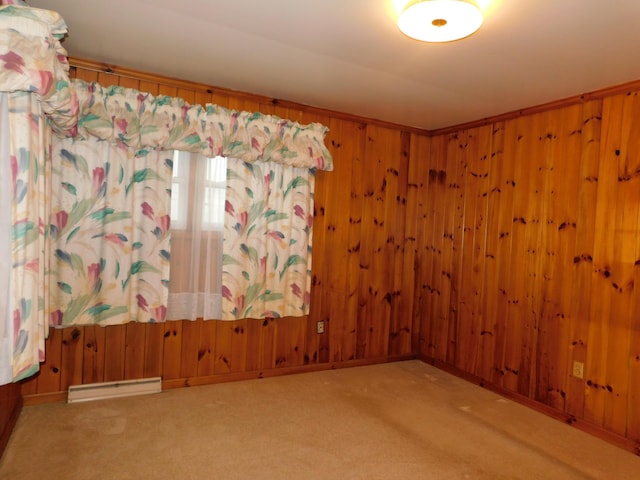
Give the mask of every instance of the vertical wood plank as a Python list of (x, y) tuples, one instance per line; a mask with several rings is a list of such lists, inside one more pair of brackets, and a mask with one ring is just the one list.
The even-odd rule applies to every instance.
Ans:
[(167, 85), (162, 84), (158, 84), (157, 93), (157, 95), (163, 95), (173, 97), (177, 97), (178, 92), (178, 88), (174, 87)]
[(261, 357), (260, 353), (261, 345), (261, 328), (262, 320), (258, 319), (248, 319), (246, 326), (246, 334), (247, 338), (246, 345), (246, 359), (245, 370), (251, 372), (260, 370), (260, 363)]
[(104, 382), (124, 380), (125, 362), (125, 349), (126, 325), (113, 325), (105, 327), (105, 337)]
[(399, 131), (391, 129), (384, 129), (382, 139), (385, 149), (377, 154), (382, 155), (380, 166), (382, 167), (381, 175), (375, 177), (382, 180), (375, 198), (376, 206), (375, 210), (374, 223), (377, 227), (374, 236), (374, 275), (373, 282), (374, 288), (378, 292), (376, 313), (380, 314), (373, 326), (375, 335), (372, 339), (372, 357), (383, 357), (389, 354), (389, 341), (391, 334), (391, 318), (393, 313), (392, 306), (394, 302), (396, 279), (395, 268), (401, 270), (402, 262), (395, 260), (400, 247), (404, 241), (404, 217), (406, 213), (406, 200), (403, 204), (400, 194), (400, 178), (406, 179), (406, 168), (404, 163), (408, 157), (408, 152), (403, 153), (403, 149), (408, 149), (408, 145), (403, 145), (403, 139)]
[(513, 391), (518, 391), (522, 352), (523, 340), (526, 334), (525, 327), (525, 318), (528, 314), (525, 309), (526, 282), (528, 274), (527, 269), (527, 257), (526, 244), (528, 231), (526, 227), (527, 221), (528, 205), (532, 180), (527, 162), (527, 151), (534, 151), (536, 144), (534, 138), (534, 126), (530, 118), (521, 118), (507, 124), (505, 151), (505, 162), (510, 162), (514, 164), (513, 177), (514, 188), (513, 203), (513, 215), (510, 220), (512, 224), (508, 233), (511, 244), (511, 255), (513, 262), (509, 269), (507, 286), (505, 290), (507, 299), (506, 314), (505, 343), (503, 371), (504, 375), (503, 386)]
[(276, 367), (285, 367), (300, 366), (304, 364), (304, 352), (303, 348), (306, 329), (306, 317), (284, 317), (277, 320), (278, 328), (276, 335)]
[(177, 97), (183, 99), (187, 104), (192, 105), (196, 103), (195, 98), (195, 92), (192, 90), (184, 88), (179, 88), (177, 92)]
[(98, 82), (98, 73), (97, 71), (80, 68), (75, 68), (75, 67), (70, 70), (70, 78), (75, 78), (79, 80), (82, 80), (86, 82)]
[(539, 333), (539, 323), (543, 310), (541, 299), (541, 287), (546, 281), (541, 271), (544, 264), (547, 239), (544, 235), (544, 219), (551, 195), (549, 184), (550, 173), (553, 169), (548, 153), (558, 138), (556, 117), (547, 112), (531, 116), (530, 135), (534, 144), (529, 152), (529, 173), (531, 181), (524, 217), (527, 222), (525, 229), (524, 244), (527, 274), (524, 287), (523, 328), (518, 379), (518, 392), (529, 397), (533, 396), (537, 372), (536, 353)]
[[(22, 381), (20, 391), (21, 395), (25, 396), (32, 395), (36, 395), (38, 392), (38, 376), (37, 374), (27, 379)], [(42, 364), (41, 367), (42, 369)]]
[(246, 371), (247, 349), (247, 319), (232, 321), (231, 350), (231, 354), (229, 358), (230, 362), (230, 372), (241, 372)]
[[(628, 390), (626, 428), (626, 432), (625, 436), (634, 441), (640, 442), (640, 315), (631, 314), (630, 337), (630, 343), (628, 363), (629, 364), (628, 381)], [(633, 272), (633, 285), (640, 285), (640, 251), (637, 251)], [(640, 311), (640, 291), (635, 287), (631, 308), (633, 313)], [(640, 216), (637, 221), (640, 223)]]
[(119, 77), (118, 81), (118, 85), (125, 88), (129, 88), (139, 90), (140, 88), (140, 81), (137, 79), (129, 77)]
[(182, 339), (180, 365), (180, 378), (186, 378), (195, 377), (198, 373), (198, 365), (199, 349), (201, 337), (202, 319), (182, 321)]
[(82, 384), (93, 383), (104, 382), (105, 356), (105, 338), (106, 336), (105, 327), (95, 326), (84, 326), (84, 333), (83, 367)]
[(456, 331), (456, 341), (455, 364), (465, 371), (479, 373), (479, 361), (482, 330), (482, 316), (481, 299), (483, 295), (484, 282), (485, 245), (487, 222), (487, 191), (488, 185), (491, 136), (491, 126), (470, 130), (465, 139), (465, 149), (460, 149), (464, 154), (464, 181), (462, 213), (462, 222), (456, 233), (462, 238), (462, 244), (457, 255), (459, 259), (458, 287), (459, 291), (458, 324)]
[(425, 233), (424, 234), (425, 242), (423, 249), (426, 259), (424, 275), (424, 284), (427, 291), (424, 314), (425, 320), (423, 331), (425, 335), (423, 343), (423, 352), (429, 357), (444, 360), (442, 353), (446, 346), (438, 342), (437, 329), (444, 319), (439, 311), (440, 307), (442, 268), (442, 244), (444, 237), (444, 200), (446, 196), (446, 161), (448, 137), (442, 135), (431, 139), (431, 151), (427, 183), (428, 187), (427, 214), (424, 224)]
[(135, 379), (144, 378), (145, 374), (144, 370), (145, 364), (145, 344), (147, 324), (136, 322), (131, 322), (126, 325), (125, 337), (124, 362), (124, 379)]
[(230, 96), (226, 93), (219, 91), (214, 90), (211, 94), (211, 103), (225, 108), (229, 108), (229, 100)]
[(592, 282), (591, 303), (587, 359), (585, 370), (588, 388), (585, 394), (585, 419), (601, 427), (604, 423), (604, 412), (606, 397), (608, 350), (610, 327), (609, 322), (613, 291), (609, 278), (611, 277), (615, 251), (615, 239), (614, 232), (617, 212), (616, 197), (616, 189), (618, 181), (618, 160), (615, 152), (619, 142), (623, 101), (621, 96), (605, 99), (603, 104), (602, 137), (601, 141), (596, 212)]
[(214, 365), (214, 374), (227, 373), (231, 372), (232, 347), (233, 322), (221, 321), (216, 321), (215, 344), (215, 349), (216, 359)]
[(38, 393), (56, 392), (61, 391), (61, 379), (62, 351), (63, 329), (52, 328), (45, 343), (46, 361), (41, 367), (38, 376)]
[(547, 208), (541, 223), (543, 229), (544, 247), (538, 280), (541, 284), (540, 313), (536, 354), (536, 373), (534, 399), (564, 411), (566, 395), (565, 385), (568, 374), (567, 370), (570, 340), (570, 328), (574, 318), (572, 310), (573, 284), (572, 279), (577, 227), (578, 195), (580, 172), (580, 154), (582, 143), (582, 107), (578, 105), (572, 108), (563, 109), (557, 117), (559, 122), (548, 121), (546, 125), (553, 125), (554, 137), (549, 142), (549, 149), (546, 154), (550, 164), (546, 188)]
[[(400, 153), (397, 166), (391, 167), (390, 173), (397, 177), (397, 192), (394, 200), (391, 194), (386, 201), (393, 211), (395, 201), (395, 208), (397, 221), (394, 227), (395, 233), (389, 231), (388, 242), (393, 246), (393, 281), (392, 290), (388, 293), (391, 304), (388, 353), (392, 355), (409, 354), (411, 350), (414, 285), (413, 278), (413, 270), (415, 255), (415, 221), (409, 220), (409, 212), (415, 216), (415, 203), (410, 210), (408, 203), (408, 189), (411, 151), (411, 135), (403, 131), (400, 140)], [(407, 234), (411, 236), (411, 240), (407, 240)], [(412, 227), (407, 227), (407, 223), (411, 223)], [(387, 216), (394, 214), (390, 211)]]
[[(594, 249), (595, 219), (597, 197), (602, 106), (602, 102), (598, 100), (586, 103), (583, 108), (582, 119), (582, 141), (581, 145), (575, 250), (573, 256), (573, 287), (572, 306), (574, 321), (572, 322), (569, 334), (570, 349), (568, 357), (567, 371), (572, 372), (574, 362), (586, 363), (590, 317), (590, 302), (585, 300), (579, 292), (592, 292), (592, 269)], [(566, 393), (565, 410), (570, 414), (583, 419), (585, 394), (585, 380), (568, 375), (565, 389)]]
[(194, 103), (198, 105), (205, 106), (212, 103), (212, 94), (209, 92), (196, 91), (198, 92), (195, 92)]
[(359, 307), (357, 311), (356, 350), (356, 359), (366, 358), (371, 355), (371, 338), (373, 331), (372, 322), (376, 320), (374, 316), (374, 301), (378, 293), (371, 284), (373, 264), (374, 235), (375, 223), (380, 221), (375, 217), (373, 209), (375, 205), (373, 199), (376, 194), (377, 178), (375, 173), (381, 171), (381, 158), (372, 158), (370, 153), (376, 149), (371, 145), (378, 141), (376, 137), (377, 129), (366, 126), (366, 135), (363, 168), (360, 172), (363, 186), (362, 193), (362, 209), (360, 215), (361, 220), (359, 257), (358, 296)]
[(164, 344), (165, 324), (161, 323), (151, 323), (145, 325), (144, 352), (144, 361), (143, 374), (144, 378), (151, 378), (163, 376), (164, 354)]
[[(640, 312), (640, 241), (639, 237), (640, 223), (640, 212), (638, 212), (637, 225), (635, 232), (636, 238), (635, 242), (636, 248), (631, 284), (633, 288), (630, 310), (628, 363), (629, 367), (627, 386), (628, 391), (625, 436), (634, 441), (640, 442), (640, 315), (636, 312)], [(640, 125), (639, 97), (638, 92), (634, 92), (634, 100), (633, 109), (629, 113), (630, 119), (627, 156), (635, 163), (637, 173), (638, 163), (640, 163), (640, 146), (638, 142)], [(638, 178), (637, 175), (631, 180), (636, 183), (636, 195)], [(634, 205), (638, 206), (640, 202), (636, 201)], [(617, 368), (616, 364), (611, 367)]]
[[(557, 295), (560, 287), (553, 283), (557, 273), (557, 261), (552, 259), (558, 246), (558, 232), (551, 227), (554, 221), (553, 205), (558, 194), (553, 188), (553, 154), (564, 141), (557, 116), (545, 112), (539, 115), (540, 121), (534, 135), (538, 136), (537, 152), (533, 152), (542, 159), (538, 164), (535, 186), (536, 203), (529, 216), (532, 231), (527, 249), (530, 254), (529, 279), (527, 286), (527, 309), (534, 314), (529, 316), (527, 332), (528, 342), (523, 353), (524, 359), (523, 365), (528, 365), (526, 374), (521, 376), (519, 390), (526, 391), (528, 396), (542, 395), (548, 400), (553, 392), (549, 391), (554, 373), (554, 368), (549, 368), (557, 352), (554, 344), (560, 339), (550, 335), (546, 337), (551, 342), (540, 348), (541, 341), (550, 330), (559, 335), (556, 326), (558, 318), (553, 318), (557, 310)], [(554, 385), (555, 390), (559, 389), (558, 385)]]
[(200, 332), (197, 357), (198, 359), (197, 376), (206, 376), (213, 375), (215, 371), (216, 349), (215, 351), (217, 325), (218, 321), (214, 320), (202, 321)]
[(351, 198), (349, 205), (349, 228), (347, 248), (348, 255), (346, 265), (347, 275), (345, 317), (341, 345), (342, 351), (341, 360), (345, 361), (360, 358), (364, 350), (359, 339), (361, 335), (359, 331), (360, 324), (359, 320), (360, 300), (361, 264), (360, 253), (363, 247), (362, 242), (362, 228), (365, 188), (360, 180), (364, 174), (365, 162), (366, 128), (365, 124), (357, 124), (353, 142), (345, 142), (345, 148), (351, 148), (351, 175), (352, 179), (350, 188)]
[(63, 391), (67, 390), (70, 385), (78, 385), (82, 384), (82, 377), (83, 367), (82, 363), (83, 357), (82, 353), (84, 345), (84, 330), (80, 327), (63, 328), (62, 335), (61, 383), (60, 388)]
[(466, 130), (448, 135), (445, 170), (446, 174), (446, 194), (440, 207), (444, 218), (444, 228), (441, 241), (441, 260), (440, 269), (437, 273), (440, 293), (437, 303), (438, 307), (436, 315), (436, 343), (440, 349), (436, 351), (436, 356), (450, 364), (454, 364), (458, 348), (456, 343), (460, 314), (459, 291), (461, 279), (460, 266), (461, 259), (460, 255), (463, 238), (462, 230), (466, 153), (468, 132)]
[(159, 92), (159, 87), (158, 83), (142, 80), (139, 83), (139, 88), (141, 92), (144, 92), (149, 93), (155, 96), (157, 96)]
[(118, 86), (120, 78), (118, 75), (104, 72), (98, 72), (97, 77), (97, 82), (103, 87)]
[[(630, 347), (632, 316), (637, 315), (631, 308), (635, 292), (634, 275), (634, 265), (638, 255), (638, 220), (640, 201), (640, 107), (640, 98), (637, 92), (623, 96), (620, 117), (619, 131), (609, 133), (605, 128), (606, 143), (604, 147), (611, 157), (617, 159), (617, 176), (614, 188), (616, 195), (616, 203), (613, 260), (610, 266), (611, 314), (609, 321), (608, 352), (605, 381), (602, 386), (605, 396), (603, 425), (608, 430), (622, 435), (626, 435), (628, 398), (628, 363)], [(609, 122), (610, 128), (616, 128), (618, 122)]]
[(503, 361), (506, 314), (506, 298), (504, 294), (506, 283), (506, 259), (510, 257), (510, 243), (511, 208), (513, 193), (513, 183), (512, 179), (513, 163), (504, 161), (504, 123), (490, 125), (490, 154), (487, 160), (489, 173), (487, 185), (480, 194), (488, 205), (485, 256), (483, 275), (484, 287), (481, 300), (481, 308), (483, 312), (483, 319), (480, 335), (478, 376), (500, 385), (504, 374)]
[(276, 344), (278, 325), (274, 319), (266, 319), (261, 322), (260, 337), (260, 353), (259, 366), (260, 370), (271, 369), (276, 367)]
[(426, 288), (423, 265), (426, 261), (424, 226), (428, 213), (427, 207), (429, 158), (430, 144), (430, 138), (422, 135), (412, 134), (410, 155), (407, 200), (407, 217), (405, 237), (405, 272), (413, 271), (412, 278), (405, 274), (405, 282), (412, 282), (411, 287), (404, 287), (412, 290), (411, 352), (421, 352), (422, 322), (422, 316), (425, 303)]
[(176, 379), (181, 377), (181, 360), (182, 354), (181, 350), (182, 342), (182, 335), (183, 321), (168, 321), (164, 323), (163, 346), (163, 357), (162, 376), (163, 380)]

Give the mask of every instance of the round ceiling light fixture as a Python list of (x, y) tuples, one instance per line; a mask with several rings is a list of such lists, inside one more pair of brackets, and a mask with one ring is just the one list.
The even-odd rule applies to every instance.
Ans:
[(409, 2), (398, 18), (398, 27), (406, 35), (419, 41), (432, 42), (447, 42), (461, 39), (470, 35), (479, 29), (483, 20), (482, 12), (475, 2), (471, 0), (415, 0)]

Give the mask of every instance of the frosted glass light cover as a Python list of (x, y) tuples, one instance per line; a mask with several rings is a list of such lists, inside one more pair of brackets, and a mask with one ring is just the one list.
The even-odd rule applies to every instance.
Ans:
[(466, 0), (422, 0), (424, 1), (411, 2), (399, 16), (398, 23), (399, 28), (405, 35), (418, 40), (428, 42), (447, 42), (467, 37), (479, 29), (483, 20), (482, 13), (474, 3)]

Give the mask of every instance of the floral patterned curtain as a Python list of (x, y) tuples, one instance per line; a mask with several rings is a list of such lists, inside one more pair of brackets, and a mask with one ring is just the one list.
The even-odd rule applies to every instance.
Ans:
[(73, 88), (79, 99), (80, 107), (78, 126), (76, 134), (78, 139), (93, 137), (136, 148), (157, 148), (186, 151), (209, 157), (221, 156), (240, 159), (246, 162), (267, 161), (298, 167), (312, 168), (320, 170), (332, 170), (333, 164), (331, 154), (323, 143), (327, 128), (317, 123), (303, 125), (274, 116), (229, 110), (216, 105), (190, 105), (178, 98), (153, 95), (117, 86), (103, 87), (96, 83), (73, 80)]
[[(1, 286), (6, 286), (6, 295), (0, 294), (0, 384), (25, 378), (37, 371), (44, 356), (44, 340), (50, 320), (54, 325), (88, 321), (115, 322), (120, 310), (98, 294), (105, 288), (104, 275), (134, 299), (135, 307), (127, 316), (144, 322), (164, 319), (163, 305), (150, 298), (145, 282), (127, 292), (132, 277), (144, 278), (155, 273), (154, 288), (162, 298), (166, 275), (163, 266), (169, 253), (162, 242), (167, 240), (166, 211), (139, 197), (140, 178), (158, 180), (165, 156), (156, 151), (181, 149), (211, 157), (217, 155), (241, 159), (244, 163), (267, 162), (307, 169), (311, 177), (315, 169), (332, 170), (332, 158), (324, 144), (325, 127), (318, 124), (302, 125), (273, 116), (228, 110), (214, 105), (191, 106), (179, 99), (159, 97), (120, 87), (107, 88), (75, 80), (70, 86), (66, 53), (59, 41), (68, 29), (57, 13), (28, 7), (22, 0), (0, 0), (0, 111), (2, 139), (0, 159), (5, 167), (0, 178), (1, 208), (6, 214), (0, 221), (5, 236), (0, 236), (0, 252), (11, 253), (11, 263), (3, 262)], [(57, 177), (55, 216), (51, 218), (51, 131), (60, 137), (75, 138), (70, 144), (61, 143), (55, 157), (59, 167), (55, 175), (65, 172), (65, 178)], [(101, 189), (124, 188), (124, 196), (134, 198), (133, 203), (112, 205)], [(102, 163), (82, 162), (84, 149), (114, 149)], [(120, 254), (130, 249), (141, 254), (128, 265), (104, 255), (106, 250), (120, 248)], [(288, 254), (268, 252), (258, 258), (270, 261), (286, 257), (291, 264), (286, 270), (296, 271), (303, 262)], [(269, 232), (286, 243), (286, 228), (276, 225), (267, 209)], [(73, 250), (82, 238), (95, 256), (79, 259)], [(50, 307), (48, 274), (50, 257), (54, 274), (59, 275), (54, 283), (54, 305)], [(141, 242), (134, 227), (149, 228), (158, 242)], [(298, 296), (309, 289), (298, 280), (289, 283)], [(158, 267), (142, 259), (143, 253), (160, 262)], [(278, 166), (269, 175), (270, 181), (278, 181)], [(151, 194), (161, 198), (161, 180)], [(266, 289), (261, 297), (274, 300)], [(277, 216), (285, 214), (285, 207), (279, 207)], [(107, 140), (102, 146), (90, 139)], [(88, 193), (99, 194), (96, 198), (83, 197)], [(95, 235), (88, 239), (85, 226)], [(96, 227), (111, 225), (101, 233)], [(72, 292), (80, 292), (79, 297), (67, 297)], [(120, 166), (121, 177), (113, 177)], [(294, 208), (292, 219), (301, 211)]]
[[(80, 106), (77, 139), (97, 137), (108, 142), (133, 148), (160, 148), (187, 151), (208, 157), (223, 156), (229, 159), (227, 186), (227, 218), (225, 222), (223, 249), (222, 319), (307, 315), (309, 310), (314, 176), (315, 169), (332, 170), (332, 158), (324, 144), (325, 127), (318, 124), (303, 126), (295, 122), (257, 113), (231, 111), (215, 105), (189, 105), (180, 99), (147, 94), (117, 86), (106, 88), (94, 83), (73, 81), (74, 88), (79, 98)], [(170, 304), (171, 318), (176, 314)]]
[(53, 244), (50, 273), (50, 323), (55, 326), (86, 324), (110, 325), (130, 322), (159, 322), (165, 319), (168, 289), (170, 248), (169, 219), (172, 166), (172, 153), (148, 149), (135, 150), (123, 145), (114, 145), (91, 137), (86, 140), (76, 141), (71, 139), (55, 140), (52, 158), (53, 200), (50, 233)]
[(48, 307), (46, 273), (49, 252), (47, 230), (49, 221), (50, 165), (46, 157), (49, 152), (51, 129), (62, 134), (69, 134), (77, 119), (77, 100), (69, 86), (66, 54), (59, 41), (67, 28), (57, 13), (25, 7), (24, 3), (4, 0), (0, 12), (0, 158), (2, 164), (0, 179), (0, 209), (3, 213), (0, 234), (0, 250), (11, 259), (2, 258), (2, 293), (0, 299), (0, 385), (28, 377), (39, 370), (39, 362), (44, 360), (44, 340), (47, 334), (46, 311)]
[(309, 313), (311, 278), (311, 256), (314, 180), (314, 169), (289, 167), (273, 162), (249, 163), (231, 159), (228, 163), (225, 233), (223, 256), (222, 313), (223, 319), (260, 318), (274, 318), (284, 316), (301, 316)]

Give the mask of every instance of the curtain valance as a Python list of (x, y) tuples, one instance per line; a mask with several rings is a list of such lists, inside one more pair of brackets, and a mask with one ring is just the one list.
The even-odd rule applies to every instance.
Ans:
[(208, 157), (221, 156), (237, 158), (249, 163), (266, 160), (291, 166), (329, 170), (333, 168), (331, 155), (323, 143), (327, 128), (320, 124), (301, 125), (295, 122), (264, 114), (229, 110), (217, 105), (190, 105), (181, 99), (165, 96), (157, 96), (118, 86), (104, 87), (96, 83), (73, 80), (72, 85), (78, 97), (80, 106), (77, 134), (81, 139), (92, 136), (115, 143), (121, 143), (133, 148), (159, 148), (169, 150), (181, 150), (204, 155)]
[(55, 132), (62, 134), (72, 133), (77, 121), (77, 99), (70, 87), (68, 73), (69, 67), (65, 50), (61, 45), (60, 40), (67, 31), (66, 23), (56, 12), (27, 7), (21, 2), (11, 2), (4, 0), (0, 10), (0, 92), (29, 92), (37, 95), (43, 112), (49, 119), (49, 123)]

